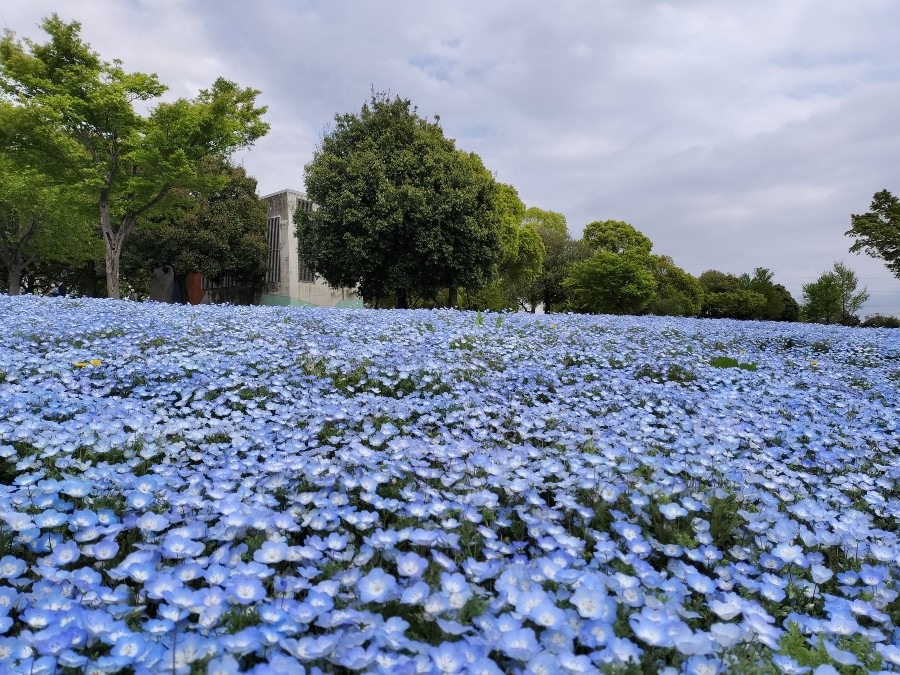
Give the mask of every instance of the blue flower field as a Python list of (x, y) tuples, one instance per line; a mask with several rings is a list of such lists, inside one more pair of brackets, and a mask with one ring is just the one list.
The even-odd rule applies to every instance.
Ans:
[(641, 317), (494, 315), (449, 311), (387, 311), (167, 305), (100, 300), (0, 296), (0, 672), (21, 673), (689, 673), (900, 673), (900, 332), (808, 325)]

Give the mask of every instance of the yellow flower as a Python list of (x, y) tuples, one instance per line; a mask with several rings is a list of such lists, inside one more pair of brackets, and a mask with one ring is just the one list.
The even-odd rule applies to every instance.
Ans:
[(812, 361), (811, 364), (813, 366), (818, 366), (817, 361)]
[(91, 365), (95, 366), (99, 366), (101, 365), (101, 361), (98, 359), (91, 359), (90, 361)]
[(82, 368), (87, 366), (87, 363), (83, 362), (77, 362), (73, 365), (76, 367)]

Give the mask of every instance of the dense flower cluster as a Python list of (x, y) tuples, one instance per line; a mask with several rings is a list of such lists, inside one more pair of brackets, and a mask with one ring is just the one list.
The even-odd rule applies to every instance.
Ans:
[(392, 673), (721, 672), (808, 673), (900, 672), (900, 429), (900, 333), (886, 330), (662, 318), (506, 315), (484, 316), (458, 312), (206, 307), (0, 296), (0, 670), (7, 672), (317, 673), (337, 670)]

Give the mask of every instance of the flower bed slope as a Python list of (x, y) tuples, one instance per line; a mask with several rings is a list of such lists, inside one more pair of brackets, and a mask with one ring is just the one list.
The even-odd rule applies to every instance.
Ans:
[(259, 672), (509, 672), (826, 673), (897, 672), (900, 667), (900, 460), (899, 331), (663, 318), (504, 315), (483, 317), (461, 312), (204, 307), (0, 296), (0, 670), (7, 672)]

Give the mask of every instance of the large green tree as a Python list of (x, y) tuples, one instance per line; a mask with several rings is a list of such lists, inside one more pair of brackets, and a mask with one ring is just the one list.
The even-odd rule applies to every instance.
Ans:
[(119, 266), (124, 244), (140, 222), (161, 215), (178, 203), (180, 194), (205, 191), (222, 178), (202, 170), (209, 157), (224, 156), (250, 145), (269, 130), (261, 118), (266, 108), (256, 106), (257, 90), (242, 88), (222, 78), (190, 100), (182, 99), (149, 105), (167, 90), (155, 75), (126, 72), (120, 60), (106, 62), (81, 39), (79, 22), (66, 23), (54, 14), (41, 24), (50, 39), (44, 44), (17, 40), (9, 31), (0, 42), (0, 90), (14, 103), (13, 114), (0, 133), (0, 142), (24, 164), (32, 165), (96, 205), (105, 252), (108, 296), (119, 298)]
[(900, 278), (900, 200), (885, 189), (874, 195), (869, 212), (861, 215), (851, 214), (851, 229), (844, 233), (856, 240), (850, 248), (851, 252), (865, 251), (870, 256), (883, 259), (887, 266), (896, 277)]
[(842, 323), (848, 325), (855, 325), (859, 323), (858, 312), (869, 297), (867, 289), (858, 290), (858, 280), (855, 273), (841, 262), (835, 262), (831, 270), (826, 271), (814, 282), (803, 286), (804, 303), (801, 311), (806, 321), (825, 323)]
[(594, 221), (585, 227), (582, 240), (593, 251), (600, 250), (617, 254), (622, 254), (628, 252), (638, 252), (648, 256), (652, 247), (652, 241), (629, 223), (615, 220)]
[(836, 278), (832, 272), (824, 272), (816, 281), (803, 285), (803, 296), (802, 315), (805, 321), (828, 324), (839, 323), (841, 318), (841, 292)]
[(526, 208), (514, 187), (504, 184), (498, 184), (498, 204), (501, 239), (501, 258), (499, 266), (499, 275), (504, 285), (513, 296), (517, 295), (517, 289), (527, 286), (540, 274), (545, 253), (544, 245), (531, 222), (525, 222)]
[(784, 295), (774, 286), (774, 274), (766, 268), (756, 267), (752, 276), (744, 273), (740, 278), (741, 286), (745, 289), (758, 293), (766, 299), (765, 305), (759, 309), (753, 318), (763, 320), (780, 320), (785, 310)]
[(399, 307), (406, 307), (412, 291), (436, 294), (439, 289), (450, 289), (447, 303), (454, 306), (457, 287), (480, 288), (492, 278), (501, 259), (497, 185), (477, 155), (457, 150), (453, 140), (446, 138), (438, 122), (421, 118), (409, 100), (374, 92), (358, 113), (336, 115), (334, 128), (326, 134), (304, 171), (307, 194), (319, 208), (295, 214), (301, 258), (333, 287), (356, 287), (367, 303), (394, 294)]
[(185, 201), (200, 205), (180, 212), (173, 211), (154, 222), (150, 222), (135, 231), (125, 257), (127, 270), (139, 270), (145, 274), (157, 268), (171, 268), (178, 283), (182, 285), (187, 274), (197, 271), (216, 283), (226, 276), (239, 284), (259, 285), (265, 277), (268, 249), (266, 235), (267, 205), (257, 197), (257, 181), (242, 168), (216, 158), (206, 170), (222, 175), (227, 182), (220, 188), (205, 194), (185, 195)]
[(638, 314), (644, 311), (652, 299), (656, 290), (657, 282), (648, 267), (647, 255), (638, 250), (619, 254), (599, 249), (588, 259), (575, 264), (563, 284), (570, 294), (570, 304), (575, 311), (595, 313), (622, 314)]

